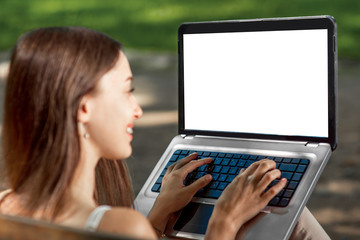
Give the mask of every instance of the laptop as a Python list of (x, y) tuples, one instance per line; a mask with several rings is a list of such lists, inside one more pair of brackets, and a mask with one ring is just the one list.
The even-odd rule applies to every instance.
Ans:
[(210, 164), (197, 169), (188, 175), (184, 184), (189, 184), (205, 174), (209, 173), (213, 175), (213, 180), (208, 186), (197, 193), (189, 205), (185, 207), (168, 232), (174, 236), (196, 239), (203, 239), (214, 206), (221, 193), (237, 174), (252, 163), (264, 158), (273, 159), (282, 173), (288, 180), (286, 188), (274, 198), (264, 210), (265, 214), (252, 225), (244, 235), (244, 239), (288, 239), (326, 164), (337, 145), (337, 123), (336, 114), (337, 74), (336, 22), (331, 16), (304, 17), (183, 23), (178, 30), (179, 96), (179, 134), (174, 137), (134, 201), (139, 211), (147, 215), (161, 189), (161, 182), (168, 166), (195, 151), (201, 157), (212, 157), (214, 161)]

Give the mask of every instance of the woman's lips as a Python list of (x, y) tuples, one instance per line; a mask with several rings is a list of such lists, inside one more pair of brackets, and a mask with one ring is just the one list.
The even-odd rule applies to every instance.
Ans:
[(126, 131), (128, 131), (126, 132), (132, 135), (133, 133), (133, 129), (131, 127), (127, 127)]
[(132, 141), (133, 135), (133, 127), (134, 125), (133, 124), (129, 124), (126, 129), (126, 131), (128, 135), (131, 139)]

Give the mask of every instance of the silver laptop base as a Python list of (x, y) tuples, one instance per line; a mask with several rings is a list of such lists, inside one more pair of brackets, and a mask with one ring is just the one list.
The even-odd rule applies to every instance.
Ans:
[[(135, 202), (138, 210), (146, 216), (149, 212), (158, 194), (150, 190), (161, 173), (174, 151), (178, 149), (227, 152), (264, 155), (279, 156), (293, 158), (305, 158), (310, 159), (310, 164), (297, 189), (288, 206), (284, 208), (276, 207), (267, 207), (263, 212), (270, 212), (258, 221), (246, 234), (245, 239), (272, 239), (276, 240), (289, 238), (295, 225), (319, 178), (332, 152), (329, 144), (325, 143), (313, 144), (309, 144), (305, 142), (294, 142), (284, 141), (243, 139), (202, 136), (187, 136), (177, 135), (171, 142), (161, 158), (153, 170), (143, 187), (137, 196)], [(199, 234), (184, 232), (177, 232), (173, 231), (172, 234), (176, 236), (197, 239), (201, 239), (205, 236)], [(194, 198), (193, 201), (208, 204), (216, 204), (216, 199)]]

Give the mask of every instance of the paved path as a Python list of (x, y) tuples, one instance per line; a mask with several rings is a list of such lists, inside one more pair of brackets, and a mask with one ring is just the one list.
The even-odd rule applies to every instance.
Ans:
[[(309, 201), (308, 206), (318, 220), (333, 239), (360, 239), (360, 106), (360, 62), (340, 61), (339, 68), (339, 144), (323, 173), (316, 188)], [(177, 133), (177, 60), (175, 55), (163, 53), (155, 53), (127, 51), (134, 75), (135, 96), (143, 107), (144, 115), (137, 123), (135, 128), (133, 145), (134, 151), (133, 155), (128, 162), (133, 181), (135, 194), (138, 192), (170, 141)], [(1, 66), (6, 66), (3, 61), (7, 54), (0, 54), (0, 80), (2, 72)], [(0, 83), (0, 102), (2, 107), (4, 79)]]

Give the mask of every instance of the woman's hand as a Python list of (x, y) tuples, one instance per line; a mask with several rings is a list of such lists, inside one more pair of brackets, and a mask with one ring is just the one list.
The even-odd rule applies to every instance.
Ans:
[(209, 184), (213, 177), (209, 174), (207, 174), (186, 187), (184, 184), (185, 179), (190, 172), (203, 165), (208, 164), (213, 160), (210, 158), (201, 159), (197, 160), (197, 153), (194, 153), (180, 160), (169, 166), (165, 175), (162, 181), (160, 194), (158, 196), (148, 216), (149, 219), (155, 228), (163, 232), (171, 215), (185, 207), (191, 200), (197, 191)]
[(272, 181), (281, 176), (281, 172), (276, 167), (276, 163), (271, 160), (261, 160), (249, 166), (246, 170), (241, 172), (228, 186), (223, 192), (216, 204), (208, 225), (206, 235), (206, 239), (234, 239), (240, 227), (253, 218), (263, 209), (264, 209), (269, 202), (286, 184), (286, 178), (281, 179), (278, 184), (265, 191), (268, 186)]

